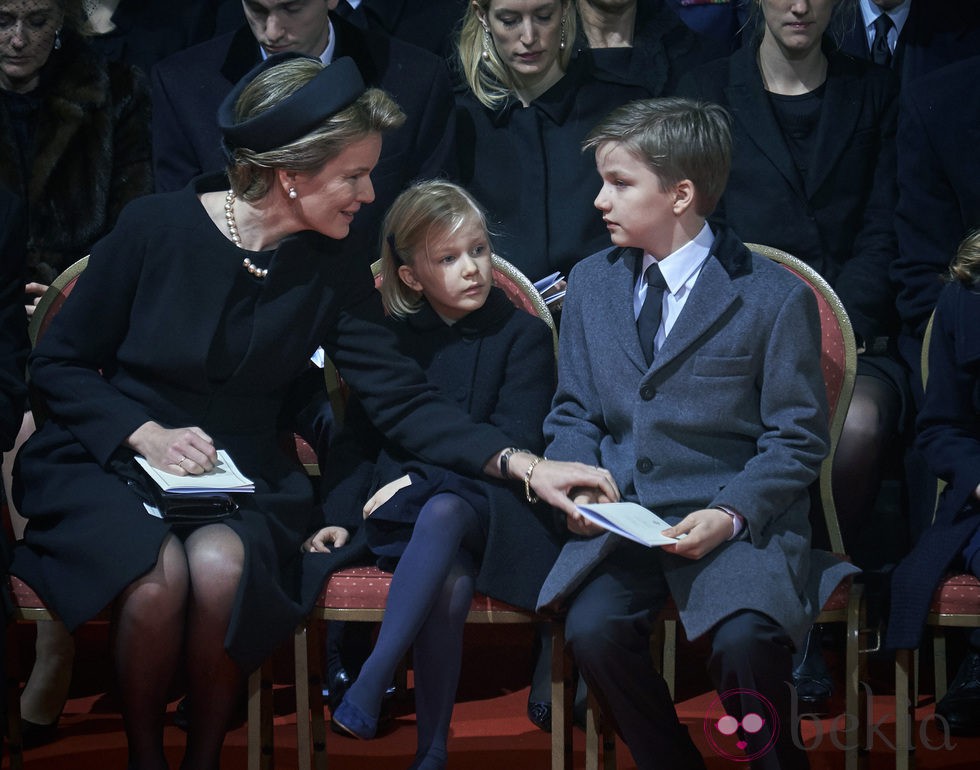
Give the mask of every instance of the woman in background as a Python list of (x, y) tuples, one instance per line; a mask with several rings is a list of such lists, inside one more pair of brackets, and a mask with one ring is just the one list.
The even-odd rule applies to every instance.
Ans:
[(578, 20), (573, 0), (478, 0), (467, 7), (458, 43), (459, 67), (464, 82), (456, 92), (457, 116), (458, 180), (486, 207), (497, 252), (535, 282), (556, 271), (566, 274), (575, 262), (609, 244), (607, 231), (592, 203), (600, 184), (593, 161), (581, 151), (581, 142), (596, 123), (617, 105), (649, 95), (645, 89), (595, 69), (588, 50), (573, 58)]

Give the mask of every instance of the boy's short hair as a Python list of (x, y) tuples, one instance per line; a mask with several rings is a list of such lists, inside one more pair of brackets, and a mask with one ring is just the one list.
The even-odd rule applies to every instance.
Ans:
[(592, 130), (583, 143), (583, 149), (597, 149), (602, 145), (612, 142), (620, 144), (642, 161), (659, 177), (665, 189), (685, 179), (691, 180), (695, 188), (696, 214), (706, 217), (714, 210), (725, 188), (731, 166), (731, 133), (730, 118), (726, 110), (717, 104), (675, 97), (631, 101), (614, 110)]

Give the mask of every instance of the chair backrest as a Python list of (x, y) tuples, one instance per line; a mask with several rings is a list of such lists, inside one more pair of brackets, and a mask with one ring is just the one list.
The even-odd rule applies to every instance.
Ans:
[(846, 555), (833, 497), (832, 472), (834, 458), (853, 391), (857, 366), (856, 342), (851, 324), (841, 301), (827, 281), (803, 261), (781, 250), (764, 245), (748, 243), (748, 248), (778, 263), (796, 275), (810, 287), (817, 301), (821, 328), (821, 365), (829, 409), (830, 450), (821, 467), (819, 483), (820, 502), (831, 548), (838, 555)]
[(32, 346), (36, 345), (40, 338), (46, 330), (74, 287), (77, 280), (87, 265), (89, 257), (84, 256), (69, 266), (55, 278), (39, 301), (28, 325), (29, 336)]

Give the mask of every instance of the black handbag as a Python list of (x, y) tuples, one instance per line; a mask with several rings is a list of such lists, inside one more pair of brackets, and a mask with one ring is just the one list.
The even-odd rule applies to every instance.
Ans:
[(110, 460), (110, 465), (142, 502), (159, 510), (161, 516), (164, 522), (176, 524), (197, 525), (218, 522), (237, 511), (239, 506), (232, 494), (220, 492), (181, 493), (163, 491), (144, 471), (135, 460), (135, 456), (127, 450), (119, 450)]

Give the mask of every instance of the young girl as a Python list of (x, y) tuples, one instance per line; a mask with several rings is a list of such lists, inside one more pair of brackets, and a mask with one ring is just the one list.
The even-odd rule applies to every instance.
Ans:
[[(933, 473), (947, 483), (937, 507), (934, 521), (895, 570), (892, 581), (892, 606), (886, 645), (893, 649), (914, 649), (919, 646), (929, 604), (935, 590), (948, 568), (980, 575), (980, 230), (964, 239), (951, 266), (948, 285), (944, 287), (936, 306), (929, 348), (928, 375), (923, 406), (917, 418), (917, 444)], [(944, 718), (953, 734), (976, 735), (980, 728), (980, 629), (972, 629), (969, 638), (969, 651), (945, 697), (936, 705), (935, 714)]]
[[(369, 548), (382, 568), (394, 570), (385, 618), (375, 647), (332, 717), (336, 728), (362, 740), (375, 736), (382, 697), (408, 647), (413, 645), (419, 750), (412, 768), (442, 768), (446, 765), (448, 732), (460, 668), (463, 626), (475, 589), (520, 607), (533, 608), (539, 588), (557, 554), (559, 537), (547, 508), (529, 505), (522, 493), (503, 481), (467, 478), (427, 463), (384, 438), (352, 400), (343, 430), (331, 447), (324, 512), (331, 525), (320, 530), (304, 544), (311, 552), (325, 552), (352, 540), (336, 554), (349, 563), (354, 553)], [(431, 180), (407, 189), (393, 204), (383, 224), (382, 295), (401, 349), (418, 360), (434, 384), (478, 421), (494, 424), (514, 440), (515, 446), (540, 451), (544, 445), (540, 429), (554, 391), (554, 359), (551, 332), (544, 322), (516, 309), (501, 291), (492, 286), (491, 250), (484, 215), (475, 200), (459, 185)]]

